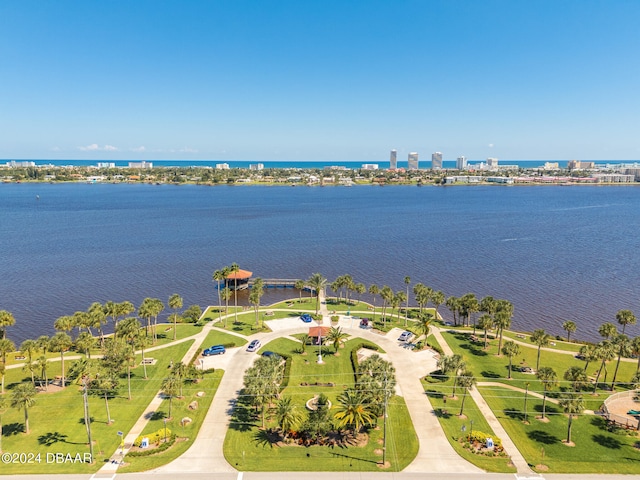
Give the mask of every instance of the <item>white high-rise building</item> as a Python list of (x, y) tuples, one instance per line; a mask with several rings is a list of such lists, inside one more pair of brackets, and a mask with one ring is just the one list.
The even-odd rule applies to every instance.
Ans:
[(456, 168), (459, 170), (466, 170), (467, 168), (467, 159), (465, 156), (461, 156), (457, 158), (456, 163)]
[(432, 154), (432, 170), (441, 169), (442, 169), (442, 153), (440, 152), (436, 152)]
[(390, 169), (393, 170), (397, 169), (397, 152), (395, 149), (390, 151)]
[(418, 168), (418, 153), (416, 152), (410, 152), (408, 156), (408, 169), (411, 170), (417, 170)]
[(498, 169), (498, 160), (497, 158), (489, 157), (491, 158), (487, 158), (487, 166), (489, 170), (494, 170)]

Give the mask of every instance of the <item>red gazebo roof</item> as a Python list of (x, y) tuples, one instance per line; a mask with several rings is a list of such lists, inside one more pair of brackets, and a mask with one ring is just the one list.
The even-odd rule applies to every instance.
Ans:
[(330, 331), (330, 327), (321, 326), (317, 326), (315, 327), (311, 327), (310, 326), (308, 336), (316, 338), (322, 336), (322, 337), (326, 337)]
[(227, 278), (228, 279), (232, 280), (236, 279), (241, 280), (250, 278), (252, 276), (252, 272), (240, 269), (236, 272), (230, 273)]

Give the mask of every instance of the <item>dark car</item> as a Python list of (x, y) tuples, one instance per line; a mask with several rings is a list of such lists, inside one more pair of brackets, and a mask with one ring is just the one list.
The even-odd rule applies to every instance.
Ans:
[(221, 354), (225, 354), (226, 350), (224, 346), (222, 345), (216, 345), (208, 348), (203, 351), (202, 354), (204, 356), (208, 356)]
[(282, 357), (276, 353), (272, 351), (266, 351), (262, 353), (262, 356), (265, 357), (277, 359), (281, 359)]
[(359, 327), (365, 329), (370, 327), (370, 323), (368, 318), (362, 318), (360, 322)]
[(300, 316), (300, 319), (305, 323), (311, 323), (313, 319), (311, 316), (311, 315), (305, 313)]

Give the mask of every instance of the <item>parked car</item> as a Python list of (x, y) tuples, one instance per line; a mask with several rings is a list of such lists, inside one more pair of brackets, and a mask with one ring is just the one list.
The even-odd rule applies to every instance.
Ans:
[(406, 331), (403, 331), (398, 339), (398, 341), (405, 342), (409, 341), (412, 337), (413, 336), (412, 332)]
[(368, 318), (363, 318), (360, 322), (359, 327), (365, 329), (370, 327), (370, 323)]
[(261, 344), (261, 342), (257, 339), (255, 339), (251, 341), (248, 346), (247, 349), (248, 352), (253, 352), (257, 351), (260, 348)]
[(266, 351), (262, 353), (262, 356), (265, 357), (272, 358), (281, 359), (282, 357), (276, 353), (272, 351)]
[(520, 371), (524, 373), (533, 373), (533, 371), (532, 367), (524, 366), (520, 368)]
[(225, 354), (226, 350), (224, 346), (222, 345), (214, 345), (204, 350), (202, 353), (203, 356), (208, 356), (221, 354)]
[(305, 323), (311, 323), (313, 319), (311, 316), (311, 315), (305, 313), (300, 316), (300, 319)]

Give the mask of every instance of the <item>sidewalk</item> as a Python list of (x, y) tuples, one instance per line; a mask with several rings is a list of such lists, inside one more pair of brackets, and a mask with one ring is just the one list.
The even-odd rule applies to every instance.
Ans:
[[(506, 432), (480, 393), (476, 388), (472, 388), (469, 392), (476, 403), (481, 413), (486, 419), (490, 426), (498, 437), (502, 440), (502, 444), (505, 451), (510, 457), (512, 462), (516, 468), (518, 474), (535, 474)], [(453, 352), (442, 335), (439, 328), (432, 327), (432, 333), (442, 348), (445, 355), (453, 355)]]

